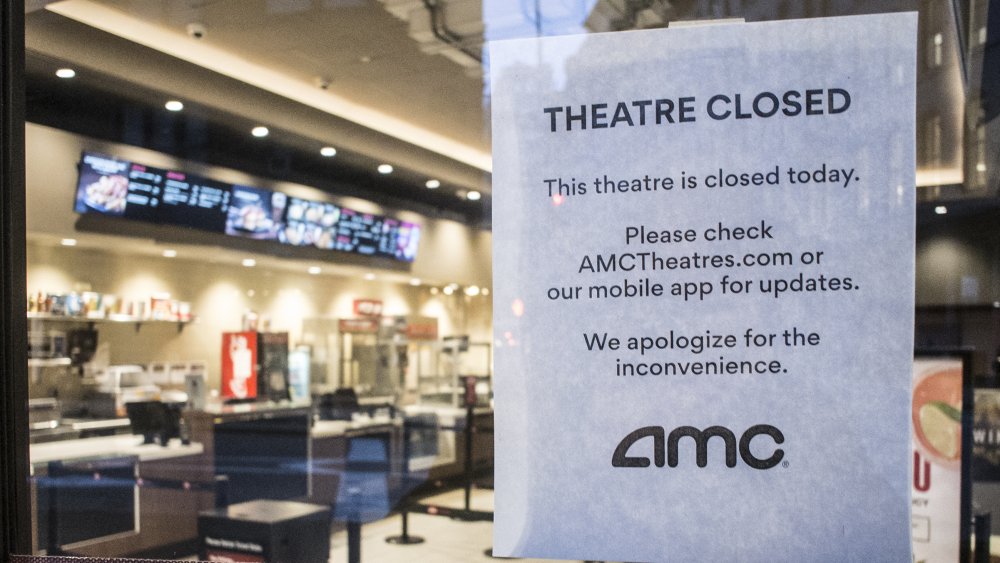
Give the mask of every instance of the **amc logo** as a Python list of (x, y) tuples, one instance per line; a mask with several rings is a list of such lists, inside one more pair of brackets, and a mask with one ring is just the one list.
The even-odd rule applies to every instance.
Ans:
[(650, 459), (646, 457), (634, 457), (626, 455), (632, 445), (646, 437), (651, 437), (653, 441), (653, 462), (658, 467), (676, 467), (679, 462), (679, 443), (682, 438), (689, 438), (694, 441), (696, 448), (696, 462), (698, 467), (706, 467), (708, 463), (708, 441), (713, 438), (721, 439), (725, 443), (726, 466), (731, 468), (737, 465), (737, 452), (745, 464), (753, 468), (762, 470), (774, 468), (784, 458), (784, 451), (776, 447), (770, 456), (762, 459), (755, 456), (750, 449), (751, 442), (758, 438), (762, 439), (769, 438), (775, 444), (781, 444), (785, 441), (782, 432), (774, 426), (761, 424), (750, 427), (743, 433), (738, 442), (734, 433), (724, 426), (712, 426), (702, 430), (689, 426), (682, 426), (673, 430), (667, 435), (664, 428), (659, 426), (649, 426), (638, 429), (627, 435), (616, 447), (612, 459), (612, 467), (649, 467)]

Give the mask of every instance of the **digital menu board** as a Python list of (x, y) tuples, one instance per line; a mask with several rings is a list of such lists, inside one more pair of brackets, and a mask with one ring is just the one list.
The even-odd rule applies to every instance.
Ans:
[(238, 237), (272, 241), (293, 246), (307, 246), (413, 262), (419, 244), (420, 226), (384, 216), (363, 213), (329, 203), (288, 196), (282, 192), (226, 183), (176, 170), (166, 170), (107, 156), (85, 152), (82, 156), (74, 210), (79, 213), (94, 213), (174, 226), (181, 226)]
[(75, 208), (78, 213), (98, 213), (140, 220), (154, 220), (160, 194), (158, 186), (161, 181), (161, 171), (151, 169), (122, 160), (85, 153), (81, 162)]
[(225, 224), (225, 235), (236, 236), (261, 240), (274, 240), (285, 210), (287, 198), (283, 193), (243, 186), (233, 186)]
[(200, 177), (176, 171), (167, 171), (164, 178), (162, 200), (157, 212), (157, 220), (162, 223), (193, 228), (215, 232), (223, 232), (226, 224), (227, 212), (231, 196), (232, 186)]

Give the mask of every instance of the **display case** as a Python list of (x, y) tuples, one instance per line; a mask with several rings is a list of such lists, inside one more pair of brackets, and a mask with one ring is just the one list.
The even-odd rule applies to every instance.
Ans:
[(490, 342), (471, 342), (467, 336), (447, 337), (440, 341), (417, 343), (415, 353), (416, 376), (420, 403), (426, 405), (458, 407), (465, 406), (466, 379), (470, 377), (475, 378), (474, 386), (477, 406), (488, 406), (492, 403), (493, 385), (493, 372), (492, 349)]

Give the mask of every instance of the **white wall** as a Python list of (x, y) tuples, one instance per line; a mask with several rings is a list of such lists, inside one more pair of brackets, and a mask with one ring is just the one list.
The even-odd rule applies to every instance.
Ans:
[[(82, 151), (98, 152), (159, 167), (180, 169), (222, 181), (284, 191), (289, 194), (321, 201), (330, 201), (359, 211), (386, 215), (421, 224), (423, 228), (417, 256), (406, 274), (443, 283), (455, 282), (464, 285), (487, 286), (491, 284), (491, 232), (475, 229), (454, 221), (427, 217), (410, 211), (391, 209), (361, 199), (338, 197), (305, 185), (259, 178), (235, 170), (185, 161), (171, 156), (141, 148), (95, 140), (47, 127), (28, 123), (26, 129), (27, 230), (29, 234), (42, 234), (54, 237), (78, 237), (82, 234), (74, 228), (79, 216), (73, 210), (78, 163)], [(330, 251), (328, 263), (357, 263), (342, 254)], [(260, 253), (271, 253), (283, 251), (274, 243), (260, 242)], [(128, 240), (108, 241), (107, 237), (88, 233), (91, 238), (118, 246), (131, 244)], [(149, 232), (155, 233), (157, 229), (150, 227)]]
[[(401, 271), (379, 269), (377, 260), (368, 265), (354, 261), (353, 270), (336, 269), (339, 253), (330, 252), (327, 264), (335, 274), (312, 275), (287, 267), (280, 257), (271, 256), (256, 268), (246, 268), (222, 258), (232, 250), (191, 245), (177, 258), (161, 258), (156, 241), (77, 231), (73, 205), (77, 164), (82, 150), (106, 153), (156, 166), (177, 167), (225, 181), (285, 190), (315, 199), (327, 199), (359, 210), (395, 216), (425, 226), (418, 257), (404, 277), (490, 287), (490, 233), (459, 224), (387, 209), (359, 200), (334, 199), (305, 186), (268, 182), (230, 170), (195, 165), (142, 149), (94, 141), (53, 129), (30, 124), (27, 128), (27, 219), (29, 242), (27, 250), (27, 285), (29, 292), (93, 291), (114, 294), (125, 300), (147, 299), (151, 293), (167, 292), (175, 299), (191, 302), (197, 321), (179, 332), (175, 326), (151, 323), (141, 326), (103, 323), (97, 326), (102, 342), (110, 343), (112, 364), (202, 360), (208, 363), (210, 385), (218, 387), (222, 331), (240, 330), (243, 313), (249, 309), (270, 320), (270, 330), (289, 332), (293, 345), (301, 340), (303, 319), (334, 319), (354, 316), (352, 309), (354, 298), (382, 299), (385, 314), (438, 317), (440, 335), (469, 334), (473, 340), (490, 342), (492, 315), (490, 296), (468, 297), (459, 292), (449, 297), (425, 284), (417, 288), (398, 281)], [(78, 247), (63, 247), (58, 241), (66, 236), (81, 240)], [(375, 281), (363, 279), (361, 272), (375, 273)]]

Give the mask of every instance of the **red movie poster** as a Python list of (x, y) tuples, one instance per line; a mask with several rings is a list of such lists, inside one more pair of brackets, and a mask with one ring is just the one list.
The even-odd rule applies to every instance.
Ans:
[(257, 336), (255, 332), (239, 332), (237, 333), (223, 333), (222, 352), (222, 370), (221, 375), (222, 397), (229, 399), (251, 399), (257, 397)]

